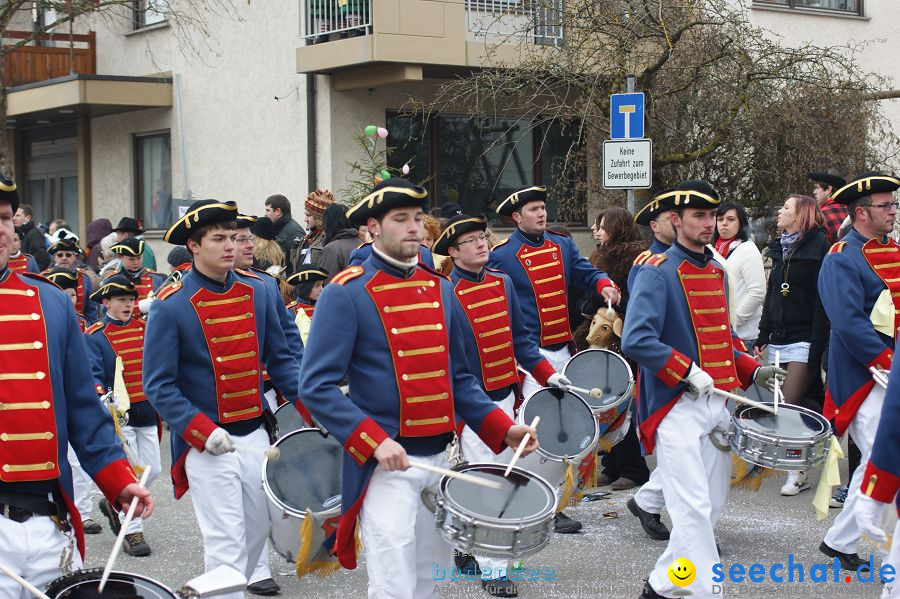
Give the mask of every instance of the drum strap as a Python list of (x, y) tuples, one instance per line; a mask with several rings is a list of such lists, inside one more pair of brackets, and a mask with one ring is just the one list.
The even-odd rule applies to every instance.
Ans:
[(731, 451), (729, 441), (731, 434), (730, 432), (722, 427), (717, 425), (709, 434), (710, 440), (715, 447), (721, 451), (726, 452), (726, 453)]

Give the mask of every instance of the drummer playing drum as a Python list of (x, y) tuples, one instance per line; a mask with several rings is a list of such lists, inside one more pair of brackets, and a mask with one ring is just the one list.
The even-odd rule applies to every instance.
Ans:
[[(344, 445), (342, 513), (333, 547), (342, 566), (355, 569), (357, 517), (366, 554), (369, 598), (437, 596), (435, 569), (448, 569), (452, 550), (435, 527), (435, 518), (422, 501), (421, 491), (437, 484), (439, 476), (420, 469), (410, 469), (410, 456), (429, 466), (447, 466), (445, 451), (460, 416), (496, 454), (506, 446), (516, 448), (526, 433), (537, 434), (532, 428), (515, 424), (506, 413), (486, 396), (477, 379), (466, 368), (462, 325), (467, 316), (454, 298), (451, 284), (442, 276), (416, 261), (422, 238), (426, 190), (399, 178), (388, 179), (378, 185), (346, 214), (356, 224), (366, 224), (374, 238), (372, 254), (362, 263), (336, 274), (319, 299), (306, 350), (317, 359), (304, 362), (300, 376), (301, 396), (315, 418)], [(338, 388), (345, 376), (349, 379), (349, 398)], [(538, 447), (533, 436), (525, 449), (526, 454)]]
[(749, 386), (754, 380), (765, 385), (780, 371), (772, 366), (762, 367), (747, 353), (729, 325), (724, 272), (704, 246), (712, 239), (719, 196), (706, 181), (683, 181), (671, 192), (674, 208), (669, 215), (678, 235), (672, 247), (665, 253), (649, 257), (636, 277), (622, 336), (622, 351), (641, 365), (641, 400), (639, 404), (639, 428), (646, 453), (656, 450), (661, 483), (673, 525), (670, 540), (643, 589), (642, 598), (674, 597), (677, 590), (666, 573), (674, 560), (684, 557), (694, 563), (697, 575), (691, 589), (693, 596), (702, 596), (712, 588), (711, 569), (719, 560), (713, 529), (721, 513), (729, 486), (731, 461), (728, 452), (718, 449), (709, 436), (716, 429), (727, 429), (730, 417), (723, 397), (713, 393), (713, 388), (730, 389)]

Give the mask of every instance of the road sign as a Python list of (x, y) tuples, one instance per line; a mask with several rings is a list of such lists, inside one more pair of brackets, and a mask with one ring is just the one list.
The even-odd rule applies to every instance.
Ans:
[(643, 189), (650, 188), (652, 183), (652, 143), (650, 139), (640, 139), (627, 141), (611, 140), (603, 141), (603, 187), (607, 189)]
[(644, 137), (644, 92), (612, 94), (610, 98), (610, 139), (639, 139)]

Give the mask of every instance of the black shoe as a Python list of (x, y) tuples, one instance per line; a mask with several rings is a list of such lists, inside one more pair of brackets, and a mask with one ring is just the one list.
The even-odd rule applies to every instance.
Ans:
[(555, 515), (554, 522), (554, 531), (558, 534), (573, 534), (579, 532), (582, 528), (582, 522), (570, 518), (562, 512), (560, 512)]
[(82, 522), (83, 528), (83, 532), (86, 534), (98, 534), (102, 532), (102, 528), (100, 524), (96, 522), (92, 519), (88, 518)]
[(271, 596), (278, 595), (281, 589), (277, 583), (271, 578), (267, 578), (248, 585), (247, 590), (252, 594), (256, 595)]
[(464, 554), (456, 552), (454, 556), (455, 564), (460, 573), (470, 576), (480, 576), (481, 572), (480, 568), (474, 556), (469, 554)]
[(109, 521), (110, 527), (114, 535), (118, 535), (121, 528), (121, 524), (118, 513), (113, 507), (105, 498), (100, 501), (99, 506), (101, 513), (103, 513)]
[(661, 521), (660, 515), (651, 513), (640, 508), (632, 497), (626, 504), (627, 507), (632, 514), (639, 519), (641, 526), (651, 539), (658, 540), (668, 540), (670, 537), (670, 532), (667, 528)]
[(149, 556), (151, 553), (151, 549), (144, 539), (143, 532), (125, 534), (123, 545), (124, 551), (128, 554), (134, 557), (140, 557)]
[(852, 571), (857, 571), (860, 566), (868, 566), (868, 562), (864, 560), (856, 553), (843, 553), (831, 548), (823, 541), (819, 547), (819, 551), (831, 558), (838, 558), (841, 565), (841, 569)]
[(500, 597), (517, 597), (517, 588), (514, 582), (504, 578), (499, 579), (489, 580), (483, 580), (481, 581), (483, 589), (490, 595)]

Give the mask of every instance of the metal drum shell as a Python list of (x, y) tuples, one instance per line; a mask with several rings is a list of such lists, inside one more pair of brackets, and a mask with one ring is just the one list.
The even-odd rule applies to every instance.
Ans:
[[(812, 418), (822, 424), (823, 431), (810, 437), (793, 437), (749, 429), (740, 425), (740, 416), (747, 411), (755, 408), (746, 404), (735, 409), (729, 431), (729, 444), (733, 452), (745, 461), (756, 465), (784, 471), (807, 470), (824, 461), (829, 449), (829, 440), (832, 435), (831, 425), (824, 416), (802, 407), (788, 404), (779, 404), (779, 410), (794, 410)], [(765, 405), (773, 406), (772, 402)]]
[(595, 356), (611, 355), (625, 367), (628, 374), (629, 383), (625, 391), (619, 395), (617, 401), (611, 404), (604, 405), (602, 409), (591, 404), (590, 398), (584, 398), (595, 414), (601, 414), (617, 408), (624, 402), (632, 398), (634, 394), (635, 383), (633, 370), (623, 356), (610, 350), (604, 349), (586, 349), (577, 353), (570, 358), (563, 370), (563, 374), (572, 381), (574, 386), (590, 389), (598, 387), (597, 385), (577, 377), (573, 378), (569, 365), (573, 363), (576, 359), (581, 360)]

